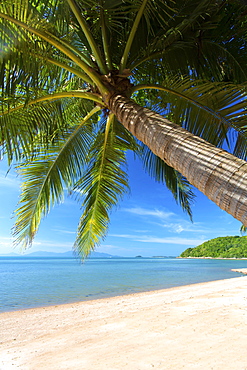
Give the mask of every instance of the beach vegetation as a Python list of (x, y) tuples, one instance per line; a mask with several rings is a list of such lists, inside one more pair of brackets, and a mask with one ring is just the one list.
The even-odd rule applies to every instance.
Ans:
[(143, 162), (144, 169), (171, 191), (176, 201), (192, 220), (193, 185), (220, 207), (247, 226), (247, 176), (246, 153), (247, 147), (246, 116), (247, 8), (241, 1), (185, 0), (5, 0), (0, 2), (0, 89), (1, 93), (0, 132), (1, 157), (6, 157), (10, 166), (15, 166), (23, 182), (19, 205), (15, 212), (16, 220), (13, 232), (16, 244), (26, 248), (30, 246), (43, 217), (49, 213), (52, 206), (61, 203), (67, 193), (80, 203), (82, 212), (78, 227), (74, 248), (83, 258), (88, 255), (106, 235), (112, 210), (129, 190), (127, 167), (127, 152), (130, 151)]
[(224, 237), (220, 237), (209, 240), (196, 247), (187, 249), (181, 253), (180, 257), (186, 258), (190, 257), (194, 257), (194, 258), (198, 257), (225, 258), (247, 258), (247, 236), (241, 236), (243, 237), (235, 236), (228, 236)]

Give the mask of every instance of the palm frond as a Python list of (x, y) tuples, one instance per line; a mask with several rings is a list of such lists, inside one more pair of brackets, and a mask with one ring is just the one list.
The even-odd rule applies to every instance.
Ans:
[[(212, 79), (212, 76), (219, 81), (226, 82), (232, 81), (235, 83), (244, 83), (247, 79), (247, 75), (246, 71), (244, 67), (245, 62), (243, 62), (237, 58), (238, 53), (233, 51), (231, 46), (226, 43), (221, 44), (216, 42), (211, 39), (204, 39), (200, 51), (198, 49), (196, 52), (198, 56), (197, 64), (194, 63), (195, 67), (193, 72), (197, 75), (200, 74), (203, 78)], [(239, 44), (239, 48), (243, 47), (244, 41), (243, 45)], [(212, 55), (214, 56), (212, 59)]]
[(127, 175), (123, 168), (126, 162), (126, 150), (131, 148), (136, 150), (137, 146), (131, 135), (126, 132), (119, 123), (114, 121), (114, 116), (110, 115), (107, 120), (106, 129), (104, 123), (97, 135), (90, 152), (89, 165), (87, 170), (83, 177), (75, 186), (74, 190), (77, 194), (77, 198), (83, 197), (83, 201), (82, 205), (83, 211), (78, 228), (77, 237), (74, 248), (82, 257), (86, 257), (99, 243), (103, 239), (107, 232), (109, 220), (109, 213), (114, 206), (116, 206), (119, 200), (128, 189)]
[(79, 125), (72, 128), (62, 135), (54, 140), (53, 145), (46, 150), (31, 162), (25, 162), (17, 168), (23, 179), (22, 192), (19, 204), (19, 208), (15, 212), (17, 219), (14, 230), (15, 244), (22, 244), (23, 248), (29, 247), (38, 229), (41, 219), (49, 213), (50, 209), (54, 204), (62, 202), (64, 195), (65, 188), (71, 188), (78, 178), (82, 175), (83, 169), (87, 161), (88, 152), (93, 138), (91, 125), (86, 123), (100, 108), (94, 108), (82, 121)]
[(46, 29), (43, 30), (39, 28), (31, 26), (23, 22), (19, 21), (19, 20), (4, 13), (0, 13), (0, 18), (5, 20), (25, 30), (29, 33), (33, 35), (37, 36), (42, 40), (46, 41), (49, 44), (64, 54), (68, 58), (73, 62), (79, 66), (91, 79), (96, 84), (103, 94), (108, 92), (104, 84), (102, 84), (101, 80), (98, 75), (90, 66), (90, 65), (83, 61), (81, 57), (74, 52), (74, 50), (71, 50), (71, 46), (66, 42), (57, 37), (53, 34), (49, 33)]
[(102, 33), (102, 41), (106, 65), (109, 71), (114, 69), (113, 68), (112, 59), (109, 46), (109, 32), (107, 26), (107, 15), (105, 10), (102, 5), (100, 8), (100, 21)]
[(3, 154), (7, 155), (9, 163), (13, 161), (20, 161), (25, 158), (30, 158), (38, 155), (38, 153), (48, 146), (52, 144), (53, 140), (69, 127), (79, 123), (84, 115), (93, 108), (93, 102), (82, 99), (75, 98), (65, 98), (59, 99), (60, 94), (53, 96), (56, 101), (51, 101), (45, 99), (51, 99), (51, 95), (42, 97), (46, 100), (39, 102), (35, 101), (36, 104), (24, 105), (18, 104), (17, 107), (11, 108), (6, 107), (8, 114), (4, 114), (0, 115), (0, 145)]
[[(184, 2), (176, 1), (176, 11), (167, 26), (161, 28), (159, 32), (156, 32), (154, 37), (149, 39), (145, 46), (139, 47), (139, 51), (131, 61), (129, 67), (143, 75), (148, 68), (150, 77), (156, 81), (160, 80), (161, 74), (188, 75), (213, 81), (223, 81), (228, 82), (241, 83), (246, 80), (245, 64), (247, 59), (246, 47), (246, 39), (244, 35), (244, 27), (240, 27), (243, 20), (239, 15), (244, 6), (236, 2), (214, 2), (210, 1), (198, 2), (190, 1)], [(155, 65), (159, 67), (157, 73)]]
[[(245, 119), (246, 94), (244, 86), (222, 83), (214, 83), (205, 81), (195, 80), (187, 77), (174, 79), (168, 77), (156, 95), (156, 100), (152, 93), (152, 109), (166, 116), (172, 121), (180, 125), (194, 134), (203, 138), (213, 144), (220, 147), (228, 141), (228, 133), (230, 133), (232, 128), (236, 130), (246, 144)], [(145, 103), (148, 107), (149, 95), (148, 90), (144, 95), (140, 94), (140, 103)], [(157, 85), (150, 85), (150, 88), (159, 89)], [(139, 90), (138, 86), (132, 90)], [(233, 151), (233, 146), (228, 150)], [(148, 88), (148, 84), (142, 87)]]
[(241, 235), (243, 235), (247, 233), (247, 227), (243, 225), (241, 225), (240, 230)]
[(79, 3), (76, 2), (76, 0), (67, 0), (70, 7), (73, 13), (79, 24), (82, 31), (83, 32), (92, 51), (92, 53), (97, 63), (102, 74), (106, 74), (108, 71), (108, 69), (100, 52), (100, 50), (91, 32), (83, 15), (79, 6)]
[(126, 67), (126, 65), (130, 50), (138, 28), (139, 24), (144, 13), (145, 8), (147, 4), (148, 0), (143, 0), (141, 3), (140, 8), (139, 8), (135, 19), (132, 27), (130, 31), (128, 39), (126, 43), (123, 55), (121, 59), (120, 66), (120, 74)]
[[(169, 15), (164, 21), (160, 23), (156, 21), (163, 13), (162, 8), (159, 3), (159, 1), (156, 3), (158, 14), (156, 14), (156, 18), (150, 19), (154, 28), (154, 32), (152, 32), (146, 43), (141, 45), (139, 51), (131, 61), (131, 63), (127, 68), (135, 69), (136, 67), (149, 60), (155, 61), (164, 60), (165, 63), (167, 53), (176, 43), (180, 42), (185, 43), (192, 42), (193, 39), (191, 30), (194, 28), (193, 38), (197, 33), (197, 27), (199, 30), (201, 24), (205, 23), (205, 19), (210, 13), (214, 13), (218, 6), (212, 5), (210, 0), (199, 1), (192, 1), (183, 2), (175, 1), (173, 5), (173, 9), (169, 10)], [(156, 8), (152, 5), (152, 9)]]

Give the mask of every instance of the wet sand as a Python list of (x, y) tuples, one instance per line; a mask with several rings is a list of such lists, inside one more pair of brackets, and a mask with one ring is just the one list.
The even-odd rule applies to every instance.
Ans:
[(236, 278), (169, 289), (56, 306), (31, 309), (0, 314), (0, 369), (39, 370), (43, 369), (52, 370), (123, 370), (167, 369), (240, 370), (247, 370), (247, 276), (241, 276)]

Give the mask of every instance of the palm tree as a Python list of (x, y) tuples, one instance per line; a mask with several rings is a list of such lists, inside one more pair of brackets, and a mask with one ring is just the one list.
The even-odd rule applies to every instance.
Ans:
[(7, 156), (9, 163), (18, 164), (18, 170), (23, 178), (22, 192), (15, 227), (16, 242), (26, 247), (30, 245), (42, 219), (49, 211), (51, 206), (62, 201), (65, 188), (81, 202), (83, 209), (74, 248), (83, 256), (88, 255), (106, 234), (109, 221), (109, 212), (128, 189), (127, 175), (125, 169), (127, 151), (132, 150), (141, 158), (147, 171), (159, 181), (165, 182), (177, 201), (191, 217), (190, 203), (193, 199), (192, 184), (223, 209), (247, 226), (246, 112), (245, 66), (247, 58), (245, 49), (246, 19), (246, 7), (237, 1), (122, 0), (5, 0), (0, 6), (1, 64), (0, 72), (2, 109), (0, 119), (0, 140), (3, 156)]

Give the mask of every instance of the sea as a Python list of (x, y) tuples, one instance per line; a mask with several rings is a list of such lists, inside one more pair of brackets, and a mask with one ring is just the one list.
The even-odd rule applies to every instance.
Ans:
[(238, 268), (247, 268), (247, 260), (223, 260), (201, 259), (161, 258), (90, 258), (83, 262), (75, 258), (36, 257), (20, 256), (0, 257), (0, 312), (5, 312), (45, 306), (56, 305), (128, 294), (156, 290), (197, 283), (238, 277), (242, 274), (230, 270)]

